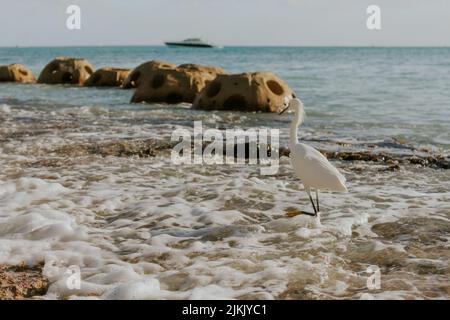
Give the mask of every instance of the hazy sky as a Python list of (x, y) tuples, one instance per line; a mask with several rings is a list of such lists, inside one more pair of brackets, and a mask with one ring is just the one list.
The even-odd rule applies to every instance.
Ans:
[[(450, 46), (450, 0), (185, 0), (0, 0), (1, 17), (0, 46), (127, 45), (142, 45), (161, 44), (165, 40), (177, 40), (189, 37), (203, 37), (215, 43), (226, 45), (319, 45), (434, 46)], [(369, 31), (366, 26), (367, 15), (366, 8), (373, 3), (381, 8), (382, 31)], [(67, 30), (66, 25), (66, 9), (71, 3), (81, 7), (81, 30)]]

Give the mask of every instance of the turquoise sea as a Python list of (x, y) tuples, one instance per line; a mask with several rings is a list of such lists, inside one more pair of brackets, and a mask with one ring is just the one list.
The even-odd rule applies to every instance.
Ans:
[[(96, 67), (114, 66), (132, 68), (148, 60), (165, 60), (176, 64), (193, 63), (220, 66), (233, 73), (266, 70), (274, 72), (286, 80), (304, 101), (309, 118), (305, 126), (328, 132), (334, 136), (366, 140), (375, 139), (397, 138), (416, 145), (434, 146), (446, 150), (450, 149), (450, 91), (448, 87), (450, 80), (450, 48), (404, 48), (276, 47), (226, 47), (222, 49), (178, 49), (156, 46), (144, 47), (0, 48), (0, 64), (22, 63), (28, 66), (37, 74), (56, 56), (71, 56), (87, 58)], [(16, 105), (37, 103), (41, 106), (56, 108), (66, 105), (80, 106), (95, 105), (110, 109), (129, 108), (140, 108), (128, 104), (131, 96), (131, 91), (72, 88), (68, 90), (60, 87), (20, 86), (3, 84), (0, 88), (0, 103), (9, 103), (13, 98)], [(270, 126), (286, 126), (286, 121), (272, 115), (261, 120), (266, 124), (270, 122)], [(151, 119), (158, 123), (164, 119)], [(256, 114), (255, 119), (262, 117)]]

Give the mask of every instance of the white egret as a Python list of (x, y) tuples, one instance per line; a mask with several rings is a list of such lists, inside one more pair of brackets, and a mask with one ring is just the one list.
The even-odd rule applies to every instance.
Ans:
[[(280, 115), (287, 110), (290, 109), (295, 112), (295, 116), (290, 128), (290, 157), (295, 176), (301, 180), (313, 206), (314, 213), (303, 212), (314, 217), (320, 211), (319, 204), (319, 190), (327, 190), (339, 192), (348, 192), (345, 184), (346, 180), (344, 176), (330, 163), (324, 155), (312, 147), (298, 142), (298, 128), (303, 122), (305, 115), (304, 106), (300, 99), (296, 98), (287, 101), (286, 107), (279, 113)], [(314, 189), (316, 196), (316, 206), (311, 196), (311, 189)]]

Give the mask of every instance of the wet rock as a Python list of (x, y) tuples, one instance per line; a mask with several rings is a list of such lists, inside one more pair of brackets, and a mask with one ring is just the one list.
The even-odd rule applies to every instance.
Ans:
[(142, 75), (137, 88), (131, 100), (132, 103), (149, 102), (161, 102), (171, 104), (186, 102), (187, 103), (192, 103), (201, 90), (211, 81), (216, 78), (217, 75), (225, 72), (222, 68), (203, 66), (191, 64), (186, 64), (173, 68), (166, 66), (163, 68), (153, 66), (153, 69), (148, 71), (145, 75)]
[[(278, 151), (269, 144), (261, 144), (257, 143), (256, 145), (251, 144), (248, 142), (242, 143), (244, 144), (235, 143), (233, 148), (235, 153), (233, 154), (234, 158), (238, 158), (239, 148), (240, 146), (244, 151), (243, 157), (247, 160), (251, 158), (254, 159), (259, 159), (261, 154), (264, 158), (268, 157), (277, 158)], [(224, 155), (226, 155), (226, 144), (224, 147)]]
[(427, 218), (404, 218), (397, 221), (377, 224), (372, 227), (372, 231), (373, 231), (380, 236), (387, 239), (405, 241), (415, 241), (424, 244), (435, 244), (441, 241), (439, 237), (450, 233), (450, 222), (441, 219)]
[(384, 248), (376, 251), (375, 243), (371, 241), (364, 241), (356, 240), (349, 244), (346, 252), (342, 254), (342, 257), (351, 261), (363, 264), (374, 265), (380, 267), (382, 273), (386, 273), (394, 269), (405, 266), (406, 264), (407, 253), (391, 247)]
[(143, 80), (153, 76), (156, 71), (163, 70), (168, 70), (175, 69), (177, 65), (163, 61), (154, 60), (143, 63), (131, 71), (125, 80), (122, 86), (125, 89), (134, 88), (138, 87)]
[[(425, 167), (429, 167), (437, 169), (450, 169), (450, 159), (441, 155), (429, 155), (425, 156), (388, 154), (384, 152), (376, 153), (368, 151), (336, 151), (318, 150), (329, 159), (332, 159), (344, 161), (355, 161), (372, 162), (386, 164), (386, 168), (382, 169), (384, 171), (396, 171), (400, 169), (402, 165), (419, 165)], [(280, 147), (280, 156), (284, 156), (289, 157), (290, 151), (288, 147)]]
[(29, 267), (24, 265), (16, 266), (12, 266), (0, 265), (0, 299), (23, 299), (46, 294), (49, 284), (48, 279), (43, 276), (41, 267), (39, 266)]
[(29, 68), (21, 64), (11, 64), (9, 65), (0, 66), (0, 82), (10, 82), (31, 83), (36, 83), (36, 78), (32, 72)]
[[(179, 142), (174, 142), (167, 140), (151, 139), (139, 140), (129, 139), (125, 139), (96, 143), (90, 143), (70, 144), (48, 151), (61, 156), (78, 156), (93, 155), (127, 157), (131, 156), (146, 157), (157, 156), (164, 152), (169, 154), (172, 149)], [(368, 151), (336, 152), (331, 152), (324, 150), (318, 150), (322, 153), (329, 159), (345, 161), (355, 161), (379, 163), (386, 166), (378, 170), (381, 171), (395, 171), (400, 170), (401, 166), (410, 164), (411, 156), (388, 155), (383, 153), (377, 154), (372, 154)], [(266, 152), (268, 157), (276, 158), (276, 155), (289, 157), (290, 153), (289, 148), (281, 146), (277, 151), (270, 143), (265, 145), (257, 144), (255, 147), (246, 141), (243, 146), (243, 154), (246, 163), (251, 158), (259, 159), (260, 155)], [(448, 159), (438, 156), (428, 156), (423, 162), (425, 166), (437, 169), (449, 169)], [(239, 143), (231, 143), (233, 152), (230, 156), (237, 158)], [(222, 148), (223, 156), (227, 155), (226, 154), (228, 142), (224, 141)], [(202, 141), (202, 152), (212, 142)], [(191, 152), (194, 147), (194, 138), (191, 136)], [(54, 159), (59, 163), (61, 160)], [(364, 170), (356, 168), (353, 170)], [(418, 160), (411, 160), (415, 163)], [(18, 138), (16, 136), (8, 138)], [(413, 159), (417, 158), (415, 155)]]
[[(424, 159), (425, 160), (420, 161), (420, 164), (424, 166), (428, 166), (437, 168), (446, 169), (450, 169), (450, 159), (444, 157), (440, 155), (436, 156), (429, 156)], [(416, 159), (414, 159), (415, 163)], [(409, 161), (412, 163), (414, 162)]]
[(391, 156), (383, 153), (372, 153), (368, 151), (354, 152), (353, 151), (349, 152), (333, 152), (321, 151), (329, 158), (348, 161), (364, 161), (381, 162), (385, 162), (391, 160)]
[(387, 138), (383, 141), (378, 143), (374, 146), (372, 147), (386, 148), (405, 149), (415, 150), (415, 147), (409, 144), (405, 140), (396, 138)]
[(257, 72), (253, 73), (247, 73), (228, 75), (219, 75), (204, 88), (197, 97), (194, 102), (193, 107), (198, 109), (209, 110), (228, 110), (251, 111), (279, 112), (283, 106), (285, 97), (295, 97), (293, 90), (281, 79), (274, 74), (269, 72)]
[(83, 85), (86, 81), (94, 72), (94, 67), (85, 59), (80, 58), (62, 57), (58, 57), (49, 63), (43, 70), (40, 75), (38, 79), (38, 83), (53, 84), (64, 84)]
[(125, 69), (110, 67), (105, 67), (107, 68), (102, 68), (95, 71), (87, 80), (84, 85), (87, 86), (101, 86), (116, 87), (120, 87), (128, 76), (131, 70)]
[(397, 164), (391, 164), (387, 166), (383, 168), (379, 169), (379, 171), (383, 172), (384, 170), (384, 172), (388, 171), (392, 171), (391, 172), (400, 170), (400, 166)]
[(413, 156), (409, 158), (409, 162), (412, 164), (418, 164), (423, 166), (427, 164), (427, 159), (416, 157), (418, 156)]
[(105, 156), (128, 157), (134, 156), (143, 157), (152, 157), (157, 155), (166, 150), (170, 150), (174, 145), (174, 143), (162, 141), (154, 139), (149, 139), (145, 140), (119, 140), (99, 143), (73, 144), (63, 146), (51, 151), (52, 152), (64, 156), (75, 156), (98, 155)]

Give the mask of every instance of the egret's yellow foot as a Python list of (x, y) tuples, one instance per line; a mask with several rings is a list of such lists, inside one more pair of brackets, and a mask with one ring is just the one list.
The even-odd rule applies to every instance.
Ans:
[(300, 215), (305, 214), (303, 215), (316, 216), (316, 214), (314, 213), (312, 213), (304, 211), (296, 210), (292, 210), (294, 211), (288, 211), (286, 212), (286, 216), (290, 218)]
[(294, 211), (287, 211), (286, 214), (287, 217), (291, 218), (296, 216), (302, 214), (302, 211), (296, 210), (292, 210)]

